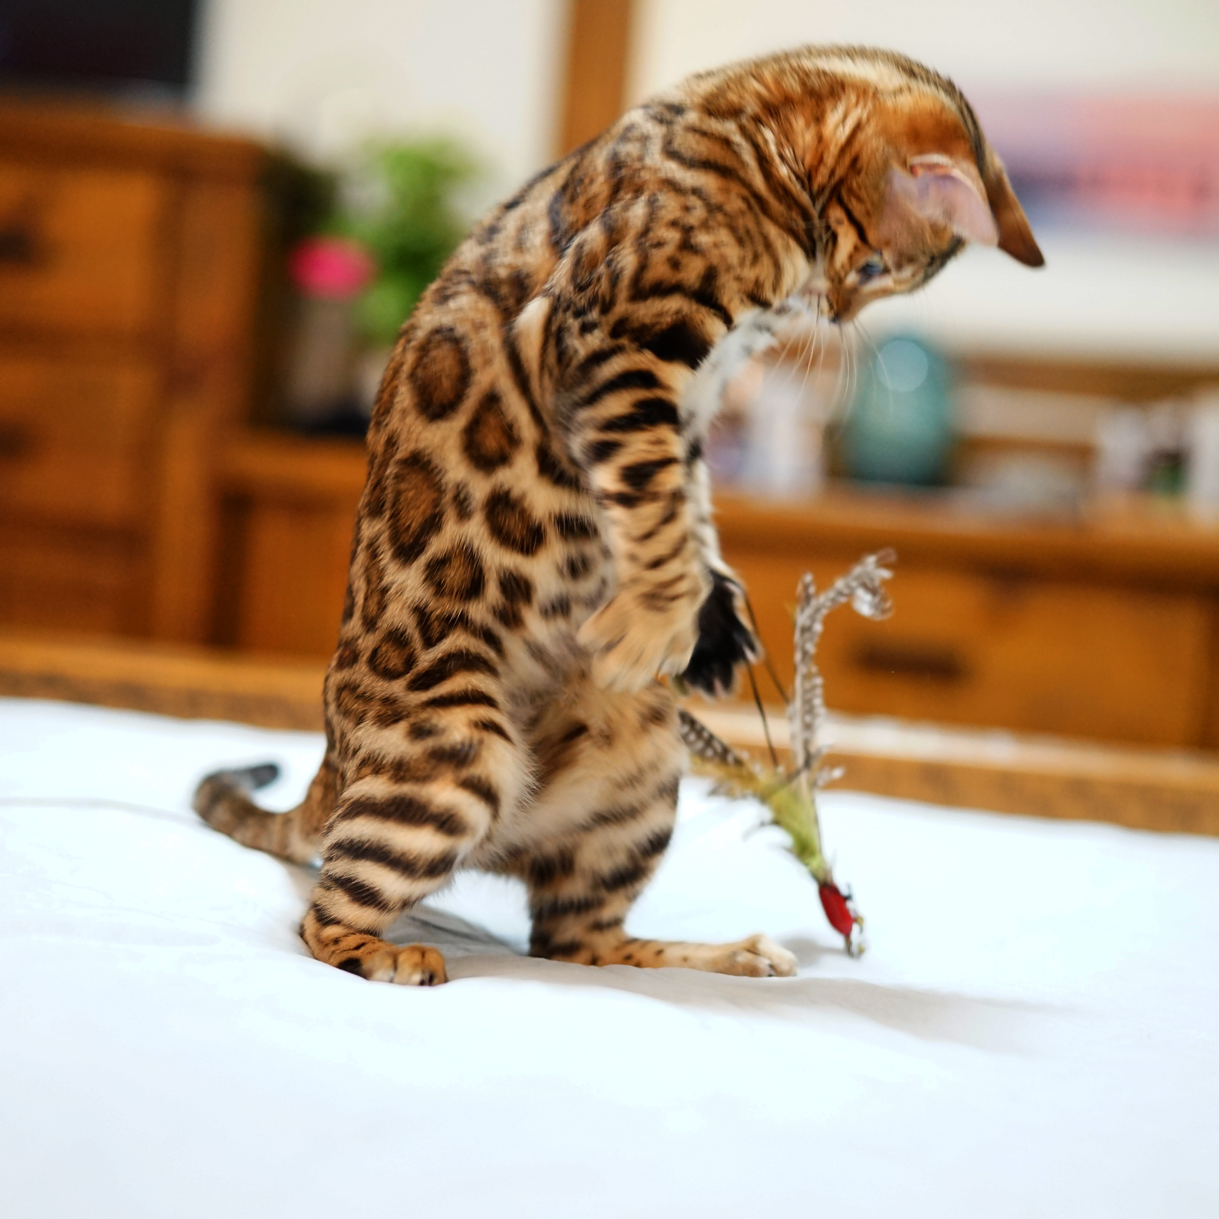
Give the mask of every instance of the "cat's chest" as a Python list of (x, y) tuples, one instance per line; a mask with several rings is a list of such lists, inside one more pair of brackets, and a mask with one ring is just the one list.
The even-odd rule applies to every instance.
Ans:
[(727, 386), (751, 360), (776, 344), (782, 331), (799, 318), (811, 315), (812, 311), (801, 297), (791, 295), (769, 309), (754, 309), (740, 317), (735, 324), (718, 342), (700, 365), (682, 397), (681, 410), (683, 428), (689, 436), (701, 438), (719, 410)]

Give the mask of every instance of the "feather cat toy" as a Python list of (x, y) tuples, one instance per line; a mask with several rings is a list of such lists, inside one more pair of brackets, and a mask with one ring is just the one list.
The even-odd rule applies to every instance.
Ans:
[(893, 607), (884, 583), (893, 573), (885, 566), (896, 559), (892, 550), (866, 556), (850, 571), (818, 596), (812, 574), (804, 574), (798, 587), (795, 621), (795, 686), (787, 707), (790, 727), (791, 768), (787, 772), (775, 765), (768, 767), (734, 750), (684, 708), (680, 712), (680, 731), (693, 759), (695, 771), (715, 779), (717, 791), (735, 797), (754, 797), (767, 808), (774, 823), (786, 832), (791, 841), (790, 849), (818, 884), (820, 899), (828, 921), (843, 938), (847, 952), (854, 957), (864, 952), (863, 919), (854, 906), (849, 889), (845, 894), (835, 882), (823, 845), (816, 804), (816, 791), (842, 776), (842, 769), (823, 766), (826, 748), (817, 742), (826, 716), (822, 677), (816, 665), (816, 650), (828, 612), (849, 601), (858, 614), (876, 621), (890, 616)]

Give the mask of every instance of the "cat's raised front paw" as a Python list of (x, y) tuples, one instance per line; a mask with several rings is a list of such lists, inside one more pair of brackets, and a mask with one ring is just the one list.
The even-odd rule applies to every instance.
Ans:
[(620, 592), (587, 621), (579, 632), (579, 642), (592, 653), (592, 678), (599, 687), (621, 692), (641, 690), (658, 676), (679, 674), (687, 665), (696, 643), (696, 619), (691, 609), (682, 602), (667, 613), (650, 612), (639, 604), (639, 598)]
[(697, 641), (689, 662), (681, 677), (686, 684), (712, 697), (730, 694), (734, 685), (737, 666), (758, 659), (761, 653), (760, 645), (753, 632), (741, 617), (741, 586), (725, 572), (711, 571), (712, 588), (699, 611), (697, 620), (698, 634)]

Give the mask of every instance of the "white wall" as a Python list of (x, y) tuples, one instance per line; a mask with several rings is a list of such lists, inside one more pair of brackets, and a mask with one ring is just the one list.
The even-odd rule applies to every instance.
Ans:
[[(696, 70), (802, 43), (861, 43), (901, 50), (951, 76), (967, 94), (1010, 90), (1219, 91), (1219, 0), (880, 0), (641, 0), (633, 55), (632, 100), (638, 100)], [(950, 349), (1219, 364), (1219, 245), (1050, 231), (1037, 234), (1048, 266), (1035, 274), (993, 251), (969, 250), (922, 293), (873, 306), (862, 320), (873, 333), (906, 328), (919, 330)]]
[(695, 70), (804, 43), (861, 43), (902, 51), (951, 76), (964, 90), (1032, 86), (1190, 89), (1219, 87), (1219, 2), (1209, 0), (818, 0), (638, 0), (640, 10), (631, 87), (635, 101)]
[[(482, 203), (504, 195), (552, 157), (567, 5), (564, 0), (207, 0), (196, 106), (209, 121), (288, 141), (309, 155), (327, 159), (376, 131), (448, 129), (465, 135), (493, 168)], [(1219, 0), (875, 0), (639, 0), (639, 17), (630, 90), (637, 99), (694, 70), (805, 41), (865, 42), (902, 49), (953, 76), (966, 91), (1028, 87), (1219, 89)], [(1219, 360), (1219, 251), (1043, 235), (1047, 271), (1035, 274), (983, 252), (971, 252), (916, 299), (875, 310), (875, 326), (915, 324), (950, 345), (973, 348), (1064, 351), (1145, 358)]]
[(208, 0), (204, 12), (195, 105), (206, 120), (287, 142), (309, 156), (324, 160), (339, 155), (368, 134), (442, 130), (464, 135), (492, 167), (491, 197), (508, 192), (551, 159), (557, 121), (556, 104), (566, 8), (559, 0)]

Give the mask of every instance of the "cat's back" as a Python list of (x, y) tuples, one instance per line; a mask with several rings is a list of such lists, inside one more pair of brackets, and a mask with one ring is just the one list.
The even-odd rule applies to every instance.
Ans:
[[(476, 225), (421, 297), (394, 350), (374, 413), (371, 442), (392, 415), (396, 430), (418, 432), (420, 423), (436, 423), (456, 415), (469, 390), (501, 359), (515, 384), (522, 386), (526, 369), (512, 341), (511, 326), (526, 306), (546, 288), (562, 293), (551, 277), (576, 240), (594, 241), (600, 256), (669, 223), (689, 224), (678, 215), (690, 209), (688, 187), (700, 192), (708, 209), (717, 205), (714, 196), (749, 193), (755, 184), (732, 179), (719, 165), (704, 165), (689, 141), (707, 138), (707, 125), (717, 125), (702, 109), (701, 98), (683, 88), (650, 101), (628, 112), (602, 134), (538, 174)], [(718, 120), (727, 129), (732, 120)]]

